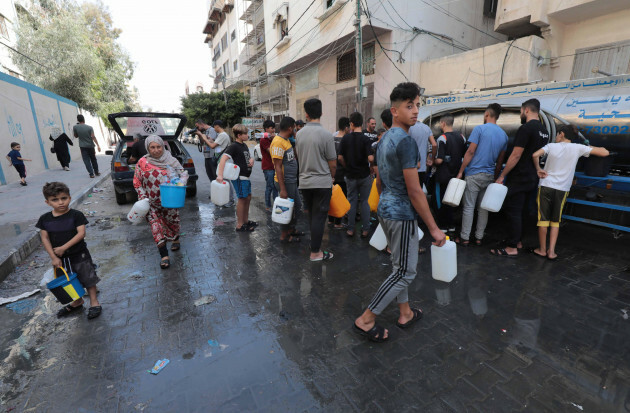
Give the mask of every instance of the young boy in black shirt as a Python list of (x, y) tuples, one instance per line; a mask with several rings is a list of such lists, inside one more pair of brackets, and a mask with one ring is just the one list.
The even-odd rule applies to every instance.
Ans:
[(254, 160), (250, 154), (249, 148), (244, 142), (249, 139), (248, 129), (243, 124), (236, 124), (232, 129), (235, 140), (225, 151), (222, 156), (217, 171), (217, 182), (222, 183), (226, 161), (231, 158), (233, 163), (240, 168), (239, 177), (231, 182), (235, 189), (238, 200), (237, 203), (237, 232), (252, 232), (258, 224), (256, 222), (248, 220), (251, 197), (251, 182), (249, 179), (254, 164)]
[[(79, 281), (87, 289), (90, 299), (90, 305), (87, 318), (92, 319), (98, 317), (101, 313), (102, 309), (98, 301), (96, 291), (96, 285), (100, 280), (97, 276), (93, 262), (85, 241), (85, 226), (88, 222), (85, 216), (79, 211), (69, 208), (71, 199), (69, 188), (61, 182), (52, 182), (44, 184), (43, 191), (46, 202), (53, 210), (41, 216), (35, 226), (41, 230), (41, 237), (44, 247), (51, 259), (56, 272), (58, 267), (64, 267), (68, 273), (75, 272)], [(64, 317), (83, 309), (83, 299), (82, 297), (60, 309), (57, 314), (59, 318)]]

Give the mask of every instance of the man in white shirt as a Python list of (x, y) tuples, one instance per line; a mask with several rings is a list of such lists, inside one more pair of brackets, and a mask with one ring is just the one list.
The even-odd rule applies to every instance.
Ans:
[[(557, 256), (555, 249), (559, 231), (559, 226), (565, 201), (571, 187), (577, 163), (580, 157), (593, 155), (604, 157), (610, 154), (605, 148), (595, 147), (574, 143), (578, 141), (578, 133), (572, 125), (564, 125), (559, 129), (555, 143), (548, 144), (531, 155), (540, 180), (537, 199), (538, 207), (538, 223), (539, 247), (532, 252), (541, 257), (546, 257), (551, 260), (555, 260)], [(544, 170), (540, 167), (539, 161), (542, 154), (548, 154)], [(546, 247), (547, 228), (551, 228), (549, 232), (549, 248)]]

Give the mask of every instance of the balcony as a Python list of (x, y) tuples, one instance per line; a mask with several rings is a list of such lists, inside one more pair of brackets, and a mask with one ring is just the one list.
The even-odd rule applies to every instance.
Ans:
[(256, 12), (263, 4), (263, 0), (251, 0), (249, 6), (248, 6), (240, 17), (241, 20), (247, 21), (251, 19), (252, 17)]
[(219, 22), (217, 21), (211, 20), (209, 19), (206, 23), (205, 27), (204, 25), (203, 33), (208, 35), (213, 36), (217, 33), (219, 26)]

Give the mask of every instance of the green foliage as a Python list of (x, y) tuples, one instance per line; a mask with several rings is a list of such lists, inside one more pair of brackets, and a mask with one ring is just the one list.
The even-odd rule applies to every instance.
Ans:
[(203, 119), (206, 123), (210, 124), (215, 120), (222, 120), (229, 127), (241, 122), (242, 117), (245, 116), (246, 98), (244, 94), (236, 89), (232, 91), (226, 91), (228, 104), (226, 109), (224, 96), (223, 92), (214, 92), (210, 93), (200, 92), (181, 97), (181, 102), (183, 114), (187, 117), (187, 127), (193, 127), (196, 119)]
[(110, 109), (125, 110), (133, 110), (138, 107), (137, 100), (137, 93), (130, 88), (129, 83), (133, 75), (133, 62), (117, 41), (121, 31), (113, 27), (113, 20), (107, 8), (101, 3), (84, 3), (80, 6), (71, 1), (65, 0), (57, 4), (51, 1), (39, 0), (39, 7), (35, 7), (32, 14), (21, 14), (20, 23), (17, 29), (17, 39), (16, 48), (21, 54), (13, 53), (13, 59), (28, 81), (74, 101), (82, 108), (92, 113), (98, 113), (107, 125), (106, 116)]

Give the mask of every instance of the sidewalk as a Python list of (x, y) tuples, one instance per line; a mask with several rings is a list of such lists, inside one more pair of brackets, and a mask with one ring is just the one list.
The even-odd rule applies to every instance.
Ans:
[(70, 164), (71, 171), (63, 171), (59, 165), (55, 165), (50, 169), (38, 174), (27, 177), (28, 186), (23, 187), (16, 183), (0, 186), (0, 282), (4, 279), (12, 270), (40, 244), (38, 233), (34, 226), (39, 216), (51, 209), (43, 200), (42, 187), (46, 182), (59, 181), (66, 183), (70, 188), (73, 199), (73, 207), (98, 184), (108, 182), (110, 178), (110, 164), (111, 156), (97, 155), (101, 176), (94, 178), (90, 178), (83, 163), (79, 160)]

